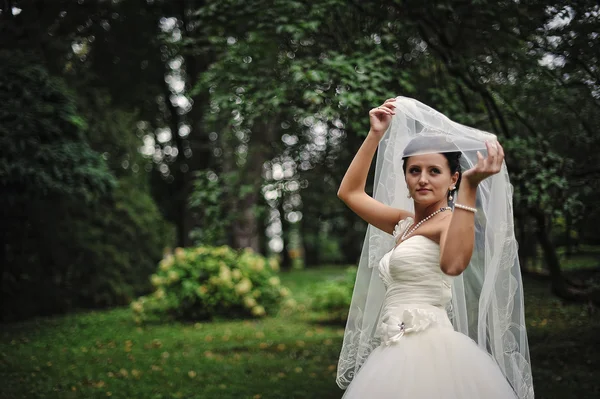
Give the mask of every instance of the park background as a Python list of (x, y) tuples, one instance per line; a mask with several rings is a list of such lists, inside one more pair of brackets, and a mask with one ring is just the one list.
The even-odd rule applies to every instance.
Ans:
[(495, 133), (503, 144), (514, 193), (515, 227), (526, 295), (526, 317), (537, 398), (600, 398), (600, 312), (600, 200), (600, 8), (596, 1), (556, 1), (276, 0), (1, 0), (0, 5), (0, 249), (1, 275), (0, 398), (339, 398), (343, 392), (335, 385), (335, 372), (356, 265), (366, 227), (335, 195), (342, 176), (368, 130), (368, 110), (387, 98), (402, 95), (418, 99), (461, 123)]

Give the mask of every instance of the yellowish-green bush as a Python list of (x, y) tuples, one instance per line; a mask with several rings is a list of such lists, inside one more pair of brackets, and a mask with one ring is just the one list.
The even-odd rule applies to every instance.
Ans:
[(266, 258), (248, 249), (236, 251), (226, 246), (216, 247), (203, 246), (189, 249), (177, 248), (174, 253), (166, 255), (159, 264), (156, 273), (150, 277), (155, 290), (152, 294), (140, 298), (131, 304), (135, 319), (138, 323), (156, 316), (164, 316), (186, 320), (204, 320), (216, 317), (230, 318), (239, 317), (260, 317), (277, 312), (282, 299), (290, 295), (289, 290), (281, 285), (278, 275), (279, 265), (275, 258)]
[(351, 302), (355, 282), (357, 273), (357, 268), (353, 266), (347, 269), (344, 278), (340, 280), (328, 281), (321, 284), (315, 291), (311, 306), (314, 311), (325, 313), (328, 320), (346, 320)]

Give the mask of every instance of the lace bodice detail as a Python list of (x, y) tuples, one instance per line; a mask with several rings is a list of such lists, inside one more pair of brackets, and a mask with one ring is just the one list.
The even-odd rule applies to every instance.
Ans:
[(402, 242), (385, 255), (379, 263), (379, 274), (386, 288), (386, 301), (389, 306), (391, 301), (397, 304), (404, 303), (432, 305), (438, 307), (444, 307), (450, 302), (452, 295), (452, 277), (443, 273), (439, 264), (440, 251), (439, 244), (424, 236), (414, 235)]

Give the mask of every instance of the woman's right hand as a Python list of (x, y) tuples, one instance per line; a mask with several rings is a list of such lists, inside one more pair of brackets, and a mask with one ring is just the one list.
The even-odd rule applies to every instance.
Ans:
[(390, 98), (385, 101), (381, 106), (374, 108), (369, 111), (370, 123), (370, 132), (379, 139), (381, 139), (389, 126), (392, 118), (395, 113), (395, 98)]

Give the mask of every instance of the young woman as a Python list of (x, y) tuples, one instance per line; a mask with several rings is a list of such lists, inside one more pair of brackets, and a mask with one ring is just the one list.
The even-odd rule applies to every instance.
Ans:
[[(369, 113), (371, 129), (343, 178), (338, 195), (357, 215), (370, 224), (365, 242), (338, 369), (338, 385), (347, 389), (344, 398), (404, 398), (484, 399), (533, 398), (527, 339), (524, 324), (521, 280), (512, 225), (512, 193), (504, 163), (504, 150), (492, 135), (454, 123), (432, 109), (414, 100), (401, 97), (387, 100)], [(365, 192), (368, 169), (379, 147), (374, 198)]]

